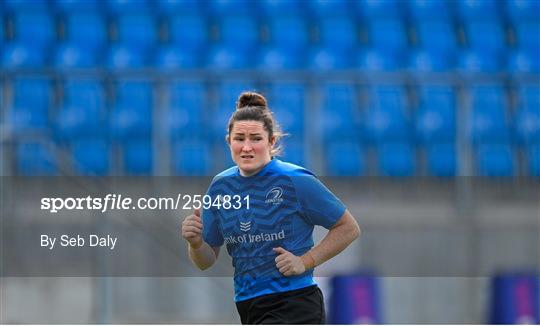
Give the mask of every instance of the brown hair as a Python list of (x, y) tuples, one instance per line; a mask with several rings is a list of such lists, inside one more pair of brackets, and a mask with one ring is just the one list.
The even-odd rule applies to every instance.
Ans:
[(280, 138), (284, 136), (272, 113), (268, 107), (267, 102), (263, 95), (255, 92), (242, 92), (239, 97), (236, 104), (236, 111), (231, 116), (229, 120), (228, 127), (227, 141), (230, 142), (229, 137), (235, 122), (240, 121), (257, 121), (262, 122), (264, 128), (268, 133), (270, 141), (275, 135), (275, 143), (270, 153), (272, 157), (281, 154), (282, 149), (278, 142)]

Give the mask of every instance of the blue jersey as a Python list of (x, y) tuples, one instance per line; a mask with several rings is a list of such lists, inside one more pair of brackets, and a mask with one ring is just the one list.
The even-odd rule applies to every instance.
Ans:
[[(234, 274), (235, 301), (242, 301), (262, 295), (298, 289), (315, 284), (312, 269), (300, 275), (284, 277), (276, 267), (275, 259), (278, 255), (272, 248), (281, 247), (297, 256), (302, 255), (314, 246), (312, 235), (315, 224), (330, 229), (345, 212), (344, 204), (337, 198), (309, 171), (301, 167), (274, 159), (254, 176), (244, 177), (240, 175), (238, 167), (231, 168), (217, 175), (212, 182), (207, 193), (213, 199), (237, 196), (233, 203), (238, 209), (215, 206), (203, 210), (202, 216), (204, 241), (211, 246), (218, 247), (225, 244), (232, 259)], [(247, 200), (245, 196), (249, 196), (249, 208)]]

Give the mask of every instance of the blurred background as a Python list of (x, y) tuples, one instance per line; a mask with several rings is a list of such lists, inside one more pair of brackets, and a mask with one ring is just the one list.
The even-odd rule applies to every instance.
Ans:
[[(324, 270), (321, 283), (327, 297), (331, 321), (342, 323), (478, 323), (491, 322), (518, 323), (540, 322), (539, 282), (540, 162), (540, 0), (410, 0), (291, 1), (283, 0), (240, 1), (140, 0), (1, 0), (0, 5), (0, 157), (0, 171), (3, 176), (211, 176), (232, 165), (224, 139), (227, 122), (241, 91), (254, 90), (263, 93), (285, 132), (283, 159), (307, 167), (322, 177), (346, 177), (353, 181), (353, 188), (330, 183), (359, 221), (365, 235)], [(230, 278), (127, 278), (3, 278), (2, 322), (112, 322), (237, 323)], [(412, 251), (420, 255), (435, 243), (432, 255), (466, 257), (460, 268), (471, 273), (429, 274), (436, 277), (413, 277), (435, 266), (422, 264), (421, 257), (408, 261)], [(387, 261), (411, 262), (417, 269), (391, 273), (384, 267)], [(460, 249), (445, 245), (457, 227), (464, 231)], [(396, 250), (405, 245), (411, 252)], [(2, 191), (10, 192), (7, 181)]]

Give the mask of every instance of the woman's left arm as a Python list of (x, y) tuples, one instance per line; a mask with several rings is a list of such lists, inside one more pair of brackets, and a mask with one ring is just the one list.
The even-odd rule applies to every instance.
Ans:
[(332, 258), (341, 252), (359, 236), (361, 232), (357, 222), (347, 209), (344, 213), (329, 231), (326, 236), (322, 239), (320, 243), (300, 257), (296, 256), (280, 247), (273, 250), (279, 254), (276, 258), (276, 265), (282, 274), (286, 276), (297, 275), (302, 273), (323, 263)]

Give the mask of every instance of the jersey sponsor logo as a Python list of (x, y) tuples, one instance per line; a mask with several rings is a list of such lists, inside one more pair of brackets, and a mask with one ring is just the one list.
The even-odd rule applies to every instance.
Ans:
[(285, 238), (285, 231), (282, 229), (281, 231), (272, 233), (268, 233), (250, 234), (246, 233), (236, 236), (232, 235), (225, 238), (224, 241), (225, 245), (234, 244), (252, 243), (267, 242), (272, 241), (281, 240)]
[(249, 222), (240, 222), (240, 230), (244, 232), (246, 232), (250, 230), (251, 228), (251, 221), (247, 221)]
[(283, 192), (282, 188), (278, 187), (274, 187), (267, 193), (265, 203), (268, 204), (277, 205), (284, 201), (282, 197), (283, 193)]

